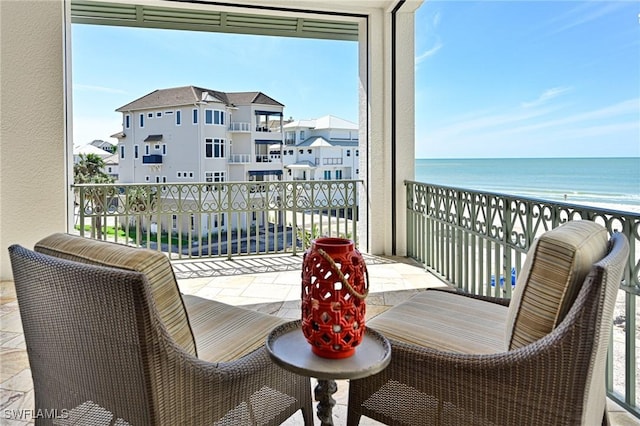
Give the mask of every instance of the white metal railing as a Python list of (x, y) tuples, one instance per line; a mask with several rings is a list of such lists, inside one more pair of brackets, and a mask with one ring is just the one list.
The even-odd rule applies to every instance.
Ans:
[(250, 132), (251, 130), (251, 123), (247, 122), (231, 122), (228, 127), (228, 131), (233, 132)]
[(85, 184), (72, 186), (78, 201), (75, 222), (81, 235), (101, 239), (109, 239), (119, 243), (136, 245), (167, 252), (173, 259), (196, 258), (281, 253), (295, 253), (306, 249), (312, 238), (325, 235), (352, 239), (357, 242), (357, 193), (361, 180), (345, 181), (282, 181), (203, 183), (181, 184), (170, 183), (148, 184)]
[[(638, 401), (640, 382), (637, 369), (640, 344), (637, 304), (640, 291), (640, 214), (510, 195), (477, 191), (410, 181), (406, 181), (407, 223), (406, 231), (408, 255), (424, 264), (425, 268), (440, 276), (453, 285), (472, 293), (510, 298), (513, 284), (524, 262), (528, 250), (535, 238), (545, 231), (571, 220), (592, 220), (605, 226), (609, 232), (621, 232), (629, 239), (630, 255), (618, 296), (623, 312), (615, 318), (616, 325), (624, 330), (624, 339), (611, 339), (607, 368), (607, 395), (636, 416), (640, 417)], [(623, 365), (614, 366), (613, 359), (624, 359)]]
[(323, 158), (322, 161), (323, 165), (342, 165), (343, 163), (343, 158), (339, 157), (334, 157), (330, 158)]
[(250, 163), (251, 158), (250, 154), (230, 154), (228, 158), (228, 162), (231, 163), (236, 163), (245, 164)]

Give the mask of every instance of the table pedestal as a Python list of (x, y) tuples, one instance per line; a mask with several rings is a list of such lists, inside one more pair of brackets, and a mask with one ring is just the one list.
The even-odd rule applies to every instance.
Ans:
[(314, 395), (315, 399), (318, 403), (317, 410), (317, 416), (321, 421), (321, 426), (334, 426), (332, 414), (333, 407), (335, 406), (336, 402), (332, 395), (336, 393), (337, 387), (335, 380), (329, 380), (317, 379), (317, 385), (314, 390)]

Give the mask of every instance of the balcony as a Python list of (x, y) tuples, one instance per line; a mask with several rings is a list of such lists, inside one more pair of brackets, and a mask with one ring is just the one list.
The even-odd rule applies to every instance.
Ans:
[(143, 164), (162, 164), (163, 162), (163, 156), (159, 154), (155, 154), (151, 155), (143, 155), (142, 160)]
[[(77, 221), (81, 235), (106, 239), (114, 227), (125, 231), (110, 238), (124, 244), (135, 244), (154, 249), (164, 245), (184, 278), (214, 276), (219, 268), (215, 259), (302, 253), (316, 236), (322, 235), (347, 237), (358, 241), (357, 212), (357, 193), (362, 181), (288, 181), (290, 182), (219, 183), (214, 192), (205, 184), (121, 185), (115, 187), (79, 185), (80, 205)], [(495, 284), (505, 277), (517, 276), (524, 262), (527, 251), (536, 236), (569, 220), (589, 219), (602, 224), (611, 232), (623, 232), (632, 244), (629, 266), (620, 288), (613, 340), (608, 363), (609, 398), (632, 411), (638, 407), (624, 395), (636, 395), (637, 380), (638, 314), (636, 303), (640, 288), (637, 273), (640, 263), (640, 237), (636, 231), (640, 225), (640, 214), (611, 211), (578, 205), (431, 185), (406, 181), (408, 257), (421, 266), (415, 273), (428, 272), (425, 282), (435, 280), (476, 294), (510, 298), (512, 286)], [(260, 257), (261, 271), (296, 269), (300, 259), (278, 266), (278, 261)], [(211, 226), (225, 214), (225, 228), (215, 229)], [(174, 228), (166, 228), (173, 218)], [(403, 282), (397, 289), (408, 288)], [(140, 198), (141, 193), (151, 194)]]
[(232, 164), (246, 164), (251, 163), (251, 155), (249, 154), (230, 154), (228, 158), (228, 162)]
[[(361, 218), (371, 217), (363, 228), (369, 235), (353, 231), (352, 236), (375, 253), (391, 253), (404, 250), (403, 240), (409, 240), (409, 254), (423, 262), (423, 267), (411, 269), (420, 277), (425, 267), (459, 286), (470, 285), (479, 290), (487, 288), (486, 273), (500, 276), (507, 264), (517, 265), (522, 258), (522, 248), (509, 241), (510, 232), (520, 218), (527, 223), (525, 236), (535, 232), (528, 224), (539, 223), (538, 213), (549, 218), (550, 227), (583, 214), (613, 224), (620, 214), (575, 206), (503, 196), (488, 195), (490, 202), (505, 202), (502, 212), (515, 210), (512, 216), (497, 218), (499, 232), (493, 237), (494, 223), (476, 228), (476, 222), (486, 223), (487, 219), (466, 221), (460, 210), (449, 210), (454, 207), (482, 207), (486, 201), (480, 194), (475, 202), (464, 198), (473, 194), (469, 191), (451, 191), (451, 196), (434, 197), (435, 186), (410, 186), (415, 192), (396, 191), (397, 183), (413, 178), (414, 116), (414, 54), (395, 54), (414, 41), (414, 26), (402, 17), (411, 15), (410, 7), (417, 2), (384, 2), (360, 6), (360, 2), (333, 5), (326, 2), (316, 8), (339, 14), (349, 10), (369, 27), (369, 31), (354, 35), (362, 47), (360, 117), (367, 117), (368, 144), (375, 157), (370, 159), (371, 169), (361, 169), (360, 176), (367, 176), (366, 189), (369, 198), (363, 201)], [(6, 184), (2, 190), (3, 246), (18, 242), (27, 246), (48, 233), (63, 231), (76, 225), (67, 215), (69, 189), (64, 161), (43, 161), (38, 175), (48, 177), (36, 181), (22, 169), (36, 151), (49, 158), (63, 159), (69, 117), (59, 101), (64, 93), (68, 101), (73, 97), (65, 82), (65, 64), (72, 63), (65, 53), (63, 32), (72, 21), (62, 1), (46, 2), (17, 2), (5, 8), (7, 31), (13, 38), (3, 45), (2, 58), (7, 65), (1, 76), (4, 87), (30, 89), (28, 96), (19, 91), (7, 91), (4, 111), (22, 117), (35, 114), (48, 120), (12, 120), (16, 124), (2, 129)], [(195, 238), (189, 220), (204, 217), (208, 227), (223, 226), (219, 219), (208, 213), (233, 194), (239, 194), (243, 201), (237, 205), (221, 204), (237, 210), (234, 215), (250, 222), (257, 208), (256, 222), (271, 209), (273, 214), (292, 208), (286, 204), (279, 204), (277, 191), (259, 191), (260, 199), (244, 183), (230, 191), (202, 185), (202, 191), (174, 188), (173, 198), (197, 203), (176, 212), (163, 211), (162, 216), (171, 222), (174, 212), (177, 224), (175, 245), (182, 249), (170, 253), (184, 291), (212, 295), (226, 292), (195, 279), (200, 274), (206, 279), (224, 267), (226, 257), (245, 267), (252, 266), (251, 274), (238, 276), (256, 285), (242, 290), (248, 298), (253, 290), (272, 292), (262, 281), (282, 283), (299, 279), (299, 269), (288, 275), (264, 275), (283, 267), (271, 258), (294, 260), (304, 247), (304, 238), (286, 247), (288, 251), (269, 250), (261, 243), (283, 235), (278, 227), (249, 228), (239, 237), (255, 241), (252, 252), (227, 243), (234, 235), (209, 233), (204, 241)], [(81, 204), (84, 220), (81, 230), (86, 236), (117, 239), (122, 243), (148, 245), (162, 243), (162, 224), (157, 218), (153, 197), (129, 197), (128, 205), (124, 198), (97, 191), (92, 195), (87, 191)], [(9, 281), (2, 283), (2, 349), (3, 391), (13, 406), (33, 408), (33, 395), (20, 324)], [(614, 389), (613, 380), (617, 375), (609, 375), (609, 397), (622, 402), (626, 410), (640, 417), (635, 389), (638, 343), (626, 337), (622, 341), (625, 350), (614, 352), (624, 363), (621, 385)], [(638, 335), (636, 315), (638, 256), (638, 218), (631, 215), (632, 221), (625, 221), (623, 230), (635, 248), (630, 274), (635, 274), (625, 285), (621, 316), (626, 335)], [(292, 198), (300, 209), (295, 216), (303, 236), (312, 235), (316, 226), (319, 232), (345, 233), (344, 229), (358, 228), (350, 222), (331, 223), (313, 209), (313, 198), (299, 196), (297, 187)], [(479, 277), (458, 256), (464, 247), (472, 247), (476, 255), (486, 251), (478, 244), (466, 246), (459, 243), (486, 241), (491, 237), (513, 257), (507, 259), (483, 256), (481, 264), (486, 265)], [(392, 284), (385, 289), (403, 288), (406, 282), (393, 276), (393, 266), (384, 262), (373, 276)], [(202, 257), (210, 241), (229, 247), (212, 258)], [(106, 232), (116, 221), (130, 232), (107, 237)], [(279, 296), (278, 309), (262, 305), (266, 310), (275, 312), (288, 307), (287, 298), (273, 291)], [(638, 424), (637, 419), (613, 417), (613, 424)], [(265, 16), (283, 16), (288, 11), (263, 8)], [(52, 90), (43, 92), (23, 81), (37, 81)], [(167, 27), (183, 29), (191, 24), (167, 22)], [(213, 207), (195, 200), (205, 192)], [(24, 134), (29, 134), (31, 150), (24, 150)], [(157, 21), (138, 20), (136, 25), (155, 25)], [(235, 304), (258, 302), (239, 297)], [(3, 269), (3, 279), (10, 279), (9, 269)], [(466, 272), (480, 281), (466, 281)], [(336, 396), (339, 404), (344, 404), (346, 396)], [(33, 199), (47, 208), (34, 208)], [(394, 107), (403, 114), (387, 114)], [(46, 64), (40, 67), (28, 67), (28, 63)], [(318, 208), (331, 210), (332, 202)], [(139, 11), (147, 6), (133, 2)], [(119, 201), (113, 205), (107, 203), (112, 197)], [(407, 200), (417, 200), (415, 208)], [(389, 230), (397, 226), (397, 236)], [(39, 96), (44, 102), (32, 102)], [(33, 53), (25, 58), (24, 50)]]
[[(341, 157), (332, 157), (330, 158), (322, 158), (322, 165), (342, 165), (343, 163), (343, 158)], [(316, 157), (316, 165), (318, 165), (319, 161), (318, 157), (317, 159)]]
[(228, 127), (228, 131), (234, 133), (250, 133), (251, 131), (251, 123), (247, 122), (231, 122)]
[[(186, 294), (215, 295), (217, 300), (293, 319), (300, 317), (299, 278), (302, 252), (308, 247), (310, 239), (318, 235), (346, 236), (357, 241), (357, 191), (361, 181), (321, 182), (300, 181), (296, 182), (225, 183), (209, 184), (123, 185), (77, 185), (81, 207), (77, 212), (78, 233), (87, 237), (110, 239), (123, 244), (134, 244), (154, 249), (167, 245), (181, 291)], [(496, 285), (496, 277), (505, 276), (513, 269), (519, 273), (528, 249), (535, 236), (568, 220), (589, 219), (626, 234), (632, 246), (630, 265), (637, 271), (640, 254), (632, 248), (640, 246), (640, 236), (628, 231), (640, 227), (640, 215), (526, 198), (411, 182), (406, 182), (409, 258), (364, 255), (369, 266), (371, 287), (368, 315), (373, 316), (426, 288), (450, 285), (478, 294), (509, 297), (513, 287)], [(636, 380), (637, 314), (635, 303), (638, 292), (638, 276), (628, 270), (621, 286), (619, 299), (625, 310), (617, 317), (609, 362), (610, 385), (608, 406), (614, 424), (627, 424), (628, 414), (615, 403), (626, 404), (624, 394), (634, 394)], [(14, 303), (3, 318), (3, 332), (11, 338), (4, 341), (2, 348), (7, 354), (19, 350), (21, 328), (17, 308)], [(224, 213), (228, 214), (225, 231), (201, 227)], [(4, 304), (16, 299), (10, 283), (4, 282), (2, 291)], [(14, 378), (26, 392), (33, 387), (27, 374)], [(335, 409), (336, 416), (346, 411), (345, 393)], [(299, 412), (286, 423), (296, 425), (302, 422)], [(227, 277), (203, 283), (202, 278)], [(240, 228), (236, 233), (228, 230), (235, 224)], [(339, 387), (348, 387), (348, 382), (339, 382)]]

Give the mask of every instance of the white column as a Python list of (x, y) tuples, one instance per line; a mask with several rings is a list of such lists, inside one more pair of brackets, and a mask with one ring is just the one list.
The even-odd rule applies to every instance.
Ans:
[[(407, 2), (395, 15), (396, 25), (391, 24), (395, 13), (390, 9), (371, 12), (367, 24), (360, 24), (360, 140), (366, 142), (366, 156), (360, 155), (360, 178), (366, 182), (360, 197), (360, 213), (359, 246), (362, 250), (373, 254), (402, 255), (406, 255), (406, 208), (404, 180), (414, 180), (415, 159), (414, 134), (414, 12), (418, 2)], [(396, 50), (392, 49), (393, 29), (396, 33)]]
[(65, 131), (66, 113), (66, 102), (64, 64), (65, 38), (64, 0), (46, 1), (0, 1), (0, 50), (2, 55), (0, 73), (1, 90), (0, 163), (1, 176), (0, 185), (0, 248), (3, 252), (1, 256), (0, 275), (1, 280), (11, 279), (12, 274), (6, 249), (15, 242), (31, 249), (36, 241), (53, 232), (67, 231), (68, 190), (71, 154), (67, 155)]

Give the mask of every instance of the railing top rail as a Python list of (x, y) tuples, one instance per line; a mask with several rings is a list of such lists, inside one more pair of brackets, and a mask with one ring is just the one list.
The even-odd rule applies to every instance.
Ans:
[(586, 211), (592, 211), (600, 213), (616, 215), (623, 215), (640, 219), (640, 213), (636, 212), (599, 207), (581, 204), (573, 203), (519, 195), (515, 194), (506, 194), (504, 193), (458, 187), (410, 180), (404, 180), (405, 186), (410, 185), (416, 185), (436, 187), (450, 190), (505, 198), (506, 199), (516, 199), (536, 203), (540, 203), (553, 204), (562, 207)]

